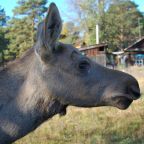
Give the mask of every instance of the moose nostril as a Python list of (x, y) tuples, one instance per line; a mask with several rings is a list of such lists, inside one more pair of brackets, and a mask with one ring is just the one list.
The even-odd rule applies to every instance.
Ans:
[(129, 87), (129, 93), (132, 94), (132, 98), (134, 99), (138, 99), (140, 96), (140, 90), (138, 86), (132, 85)]

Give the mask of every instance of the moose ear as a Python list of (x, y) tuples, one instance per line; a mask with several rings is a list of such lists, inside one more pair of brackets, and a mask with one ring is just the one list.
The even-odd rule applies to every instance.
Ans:
[(46, 17), (44, 21), (43, 29), (44, 33), (43, 31), (44, 36), (43, 39), (44, 37), (44, 42), (46, 45), (46, 46), (51, 48), (52, 49), (60, 35), (62, 27), (62, 23), (58, 8), (57, 7), (54, 3), (51, 3), (48, 10)]
[(56, 42), (60, 35), (62, 27), (62, 23), (58, 8), (57, 7), (54, 3), (51, 3), (48, 10), (45, 20), (39, 24), (37, 34), (37, 42), (35, 48), (37, 54), (44, 60), (50, 56), (55, 49), (56, 46)]

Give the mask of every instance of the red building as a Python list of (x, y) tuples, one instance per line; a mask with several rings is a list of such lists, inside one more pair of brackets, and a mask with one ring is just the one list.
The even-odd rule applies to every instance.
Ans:
[(107, 44), (94, 44), (96, 45), (84, 46), (83, 46), (80, 48), (79, 49), (81, 52), (91, 58), (91, 59), (104, 66), (106, 66), (106, 52)]

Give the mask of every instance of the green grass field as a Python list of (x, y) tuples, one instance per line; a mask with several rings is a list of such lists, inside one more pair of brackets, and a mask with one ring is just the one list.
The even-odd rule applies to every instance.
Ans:
[[(56, 116), (42, 125), (35, 131), (31, 133), (15, 143), (16, 144), (144, 144), (144, 93), (141, 99), (134, 102), (127, 110), (123, 111), (116, 109), (118, 108), (106, 107), (86, 109), (82, 109), (73, 107), (69, 107), (67, 115), (63, 117)], [(144, 85), (144, 76), (140, 77), (140, 74), (136, 72), (140, 72), (144, 72), (143, 70), (138, 69), (138, 71), (132, 71), (134, 76), (139, 80), (140, 86), (143, 93)]]

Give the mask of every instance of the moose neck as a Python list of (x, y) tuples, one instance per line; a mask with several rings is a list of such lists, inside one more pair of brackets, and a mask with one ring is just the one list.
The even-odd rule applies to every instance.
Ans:
[[(22, 59), (18, 60), (12, 64), (10, 65), (4, 70), (0, 72), (0, 80), (1, 78), (0, 85), (0, 139), (0, 144), (10, 143), (24, 136), (28, 133), (36, 128), (44, 121), (50, 118), (54, 115), (58, 113), (62, 113), (64, 112), (66, 107), (60, 104), (60, 102), (56, 100), (51, 98), (50, 96), (46, 94), (47, 93), (46, 87), (42, 87), (41, 84), (40, 86), (41, 80), (39, 76), (38, 77), (37, 68), (35, 64), (34, 50), (30, 50)], [(35, 69), (35, 71), (33, 71), (33, 66)], [(33, 63), (30, 62), (32, 61)]]

